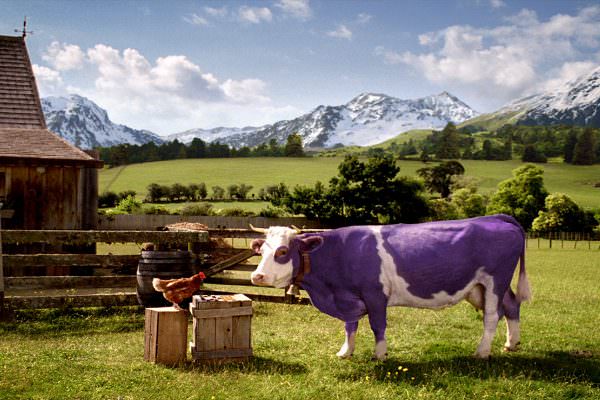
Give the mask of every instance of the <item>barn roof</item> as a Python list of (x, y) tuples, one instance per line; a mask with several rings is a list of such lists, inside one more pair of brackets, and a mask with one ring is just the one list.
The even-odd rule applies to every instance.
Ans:
[(0, 162), (13, 163), (28, 163), (34, 160), (52, 163), (79, 165), (83, 164), (92, 167), (102, 167), (102, 162), (93, 158), (84, 152), (57, 135), (46, 129), (34, 128), (4, 128), (0, 127)]
[(16, 160), (22, 163), (33, 159), (51, 161), (59, 161), (77, 165), (101, 166), (103, 164), (96, 160), (47, 129), (42, 109), (35, 79), (24, 38), (0, 35), (0, 161)]

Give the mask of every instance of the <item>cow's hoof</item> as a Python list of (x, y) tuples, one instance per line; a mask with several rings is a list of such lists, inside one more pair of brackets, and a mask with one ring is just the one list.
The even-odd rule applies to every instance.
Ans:
[(486, 353), (482, 353), (476, 352), (473, 356), (473, 358), (483, 360), (490, 360), (491, 357), (489, 353), (485, 354)]
[(371, 359), (373, 361), (385, 361), (387, 359), (388, 355), (388, 353), (386, 353), (384, 354), (379, 356), (377, 355), (373, 355)]
[(341, 359), (349, 359), (351, 358), (353, 354), (351, 353), (338, 352), (337, 354), (336, 352), (336, 356)]
[(511, 347), (512, 346), (504, 346), (503, 348), (503, 352), (515, 352), (519, 350), (519, 343), (517, 343), (517, 344)]

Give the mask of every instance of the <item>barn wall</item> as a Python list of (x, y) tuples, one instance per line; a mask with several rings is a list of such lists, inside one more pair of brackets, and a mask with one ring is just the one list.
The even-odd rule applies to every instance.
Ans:
[(81, 167), (69, 166), (41, 166), (29, 165), (27, 166), (4, 166), (3, 169), (7, 171), (6, 176), (10, 175), (10, 191), (9, 195), (12, 199), (15, 214), (11, 220), (7, 222), (6, 226), (15, 229), (82, 229), (82, 211), (79, 207), (81, 203), (80, 198), (80, 183)]

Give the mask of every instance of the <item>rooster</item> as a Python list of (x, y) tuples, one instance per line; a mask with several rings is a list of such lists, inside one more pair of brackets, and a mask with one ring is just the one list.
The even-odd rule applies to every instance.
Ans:
[(163, 293), (164, 298), (168, 301), (172, 303), (174, 307), (181, 310), (182, 309), (179, 305), (183, 300), (192, 296), (200, 288), (201, 284), (206, 277), (203, 272), (199, 272), (199, 273), (190, 277), (186, 278), (163, 280), (156, 278), (153, 279), (152, 284), (155, 290)]

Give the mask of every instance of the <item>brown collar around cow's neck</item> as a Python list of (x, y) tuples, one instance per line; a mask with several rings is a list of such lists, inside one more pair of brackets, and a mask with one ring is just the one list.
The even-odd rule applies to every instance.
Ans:
[(298, 274), (294, 278), (287, 293), (294, 295), (299, 295), (299, 287), (302, 282), (305, 274), (310, 273), (311, 269), (309, 253), (307, 252), (300, 252), (300, 265)]

